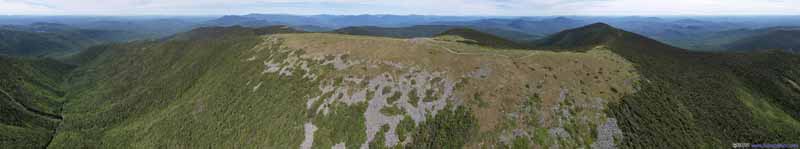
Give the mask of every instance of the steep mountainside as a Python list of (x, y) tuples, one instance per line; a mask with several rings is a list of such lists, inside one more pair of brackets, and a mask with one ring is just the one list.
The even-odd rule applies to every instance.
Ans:
[[(542, 46), (564, 48), (582, 51), (582, 47), (599, 43), (635, 63), (643, 79), (639, 89), (635, 94), (621, 98), (622, 102), (613, 104), (608, 112), (619, 120), (621, 130), (626, 133), (624, 140), (620, 142), (623, 146), (648, 148), (653, 147), (680, 148), (725, 146), (737, 142), (749, 142), (768, 143), (791, 142), (800, 136), (799, 107), (796, 99), (800, 96), (800, 88), (795, 85), (800, 67), (791, 64), (797, 63), (800, 57), (783, 53), (731, 54), (695, 53), (676, 48), (624, 31), (616, 29), (604, 24), (595, 24), (586, 27), (564, 32), (547, 39)], [(577, 36), (600, 37), (590, 41), (573, 38)]]
[(69, 72), (72, 66), (65, 65), (53, 60), (35, 60), (12, 58), (4, 56), (0, 56), (0, 146), (7, 148), (44, 148), (50, 141), (61, 118), (59, 114), (65, 92), (60, 86), (62, 81), (61, 75)]
[(737, 40), (723, 46), (727, 49), (735, 51), (749, 51), (780, 50), (788, 52), (795, 53), (800, 52), (800, 29), (780, 29), (776, 30), (770, 31), (769, 32)]

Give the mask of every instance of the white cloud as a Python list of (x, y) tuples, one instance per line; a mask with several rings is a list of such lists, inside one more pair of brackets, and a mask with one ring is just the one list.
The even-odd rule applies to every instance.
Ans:
[(0, 0), (0, 14), (42, 14), (53, 13), (53, 10), (49, 8), (43, 6), (39, 6), (32, 4), (21, 2), (5, 0)]
[(93, 14), (116, 15), (157, 14), (230, 14), (263, 13), (316, 14), (423, 14), (446, 15), (677, 15), (682, 14), (705, 15), (732, 14), (800, 14), (800, 1), (796, 0), (171, 0), (167, 1), (145, 0), (0, 0), (0, 13), (15, 14)]

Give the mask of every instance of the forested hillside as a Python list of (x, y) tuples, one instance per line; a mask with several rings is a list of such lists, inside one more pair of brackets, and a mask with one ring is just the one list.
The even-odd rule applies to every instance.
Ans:
[(15, 58), (4, 56), (0, 56), (0, 146), (7, 148), (45, 148), (50, 141), (62, 119), (60, 115), (62, 110), (61, 106), (65, 101), (63, 97), (66, 93), (61, 84), (64, 79), (62, 75), (69, 72), (74, 66), (66, 65), (53, 60), (36, 60)]
[(541, 42), (540, 46), (581, 51), (582, 47), (593, 45), (604, 45), (616, 53), (635, 63), (644, 80), (636, 94), (624, 97), (621, 103), (613, 104), (608, 112), (618, 119), (626, 138), (620, 144), (629, 147), (662, 148), (718, 147), (738, 142), (770, 143), (793, 142), (800, 136), (800, 124), (796, 100), (800, 95), (794, 80), (798, 80), (800, 68), (795, 65), (800, 59), (797, 55), (782, 53), (757, 53), (735, 54), (690, 52), (654, 41), (638, 35), (603, 24), (594, 24), (589, 26), (559, 33)]

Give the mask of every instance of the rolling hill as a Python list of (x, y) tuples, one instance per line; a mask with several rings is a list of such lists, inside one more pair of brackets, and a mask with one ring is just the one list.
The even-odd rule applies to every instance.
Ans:
[(230, 25), (239, 25), (246, 26), (246, 24), (270, 24), (281, 25), (298, 26), (311, 25), (326, 28), (332, 28), (334, 29), (355, 26), (369, 26), (392, 27), (403, 27), (417, 25), (423, 25), (438, 21), (459, 21), (476, 20), (485, 17), (468, 17), (446, 16), (405, 15), (297, 15), (275, 14), (248, 14), (246, 15), (234, 15), (224, 16), (218, 19), (210, 20), (211, 23), (220, 23)]
[[(717, 31), (711, 31), (699, 34), (689, 35), (695, 37), (687, 38), (682, 39), (687, 43), (691, 43), (691, 45), (684, 44), (680, 46), (683, 46), (697, 50), (716, 52), (736, 52), (736, 49), (731, 49), (731, 45), (735, 43), (740, 41), (745, 42), (747, 38), (752, 38), (749, 40), (760, 38), (757, 36), (762, 36), (766, 34), (778, 31), (787, 30), (797, 30), (798, 27), (790, 26), (774, 26), (776, 27), (756, 28), (740, 28), (727, 30)], [(791, 39), (785, 39), (777, 38), (783, 40), (791, 41)]]
[(129, 32), (119, 31), (97, 30), (90, 30), (80, 29), (62, 24), (42, 23), (34, 23), (34, 24), (19, 26), (0, 26), (0, 54), (16, 56), (35, 57), (42, 56), (53, 57), (76, 52), (84, 48), (105, 43), (126, 41), (135, 38)]
[(780, 50), (792, 53), (800, 52), (800, 33), (800, 29), (793, 29), (773, 29), (765, 33), (762, 33), (734, 41), (730, 43), (723, 45), (726, 49), (736, 51), (749, 51)]
[[(427, 37), (433, 37), (444, 32), (452, 29), (465, 28), (469, 28), (469, 27), (438, 25), (417, 25), (417, 26), (394, 28), (368, 26), (348, 27), (335, 30), (331, 32), (352, 35), (378, 36), (385, 37), (404, 38)], [(470, 28), (482, 32), (493, 34), (490, 36), (498, 36), (507, 39), (512, 39), (519, 42), (528, 42), (540, 38), (539, 36), (532, 35), (520, 32), (491, 28)]]
[(416, 26), (400, 28), (391, 28), (372, 26), (349, 27), (338, 29), (331, 32), (352, 35), (377, 36), (386, 37), (403, 38), (426, 37), (432, 37), (438, 34), (456, 27), (453, 26), (435, 25), (431, 25), (427, 26)]

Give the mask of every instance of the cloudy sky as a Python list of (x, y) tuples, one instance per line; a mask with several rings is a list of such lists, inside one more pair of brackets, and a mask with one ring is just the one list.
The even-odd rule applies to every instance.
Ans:
[(0, 0), (0, 15), (213, 15), (263, 13), (305, 14), (402, 14), (441, 15), (523, 16), (542, 15), (800, 15), (800, 0), (164, 0), (160, 1), (152, 0)]

